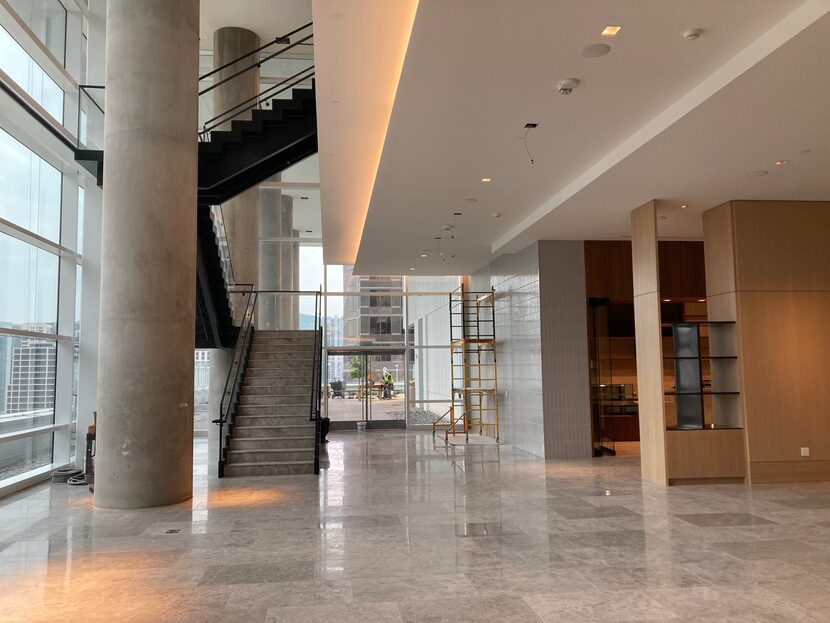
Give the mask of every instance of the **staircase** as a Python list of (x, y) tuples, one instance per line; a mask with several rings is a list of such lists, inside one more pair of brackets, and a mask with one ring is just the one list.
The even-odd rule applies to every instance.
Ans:
[(230, 447), (224, 469), (224, 476), (244, 476), (306, 474), (314, 474), (315, 446), (315, 423), (309, 420), (315, 341), (315, 331), (259, 331), (254, 332), (236, 414), (232, 425)]

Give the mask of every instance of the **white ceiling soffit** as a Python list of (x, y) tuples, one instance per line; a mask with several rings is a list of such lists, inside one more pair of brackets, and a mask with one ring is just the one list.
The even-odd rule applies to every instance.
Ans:
[[(732, 198), (827, 199), (830, 183), (823, 173), (830, 165), (830, 82), (827, 78), (830, 44), (830, 0), (665, 0), (525, 1), (521, 3), (421, 0), (400, 82), (356, 264), (357, 272), (400, 273), (415, 267), (418, 274), (461, 274), (475, 271), (498, 253), (517, 251), (536, 239), (616, 238), (629, 234), (629, 211), (653, 197), (664, 200), (660, 234), (666, 237), (700, 237), (700, 211)], [(612, 51), (603, 58), (585, 58), (580, 52), (591, 43), (608, 43)], [(558, 95), (556, 81), (573, 76), (583, 81), (570, 96)], [(526, 121), (539, 124), (526, 141), (535, 163), (531, 165), (521, 138)], [(682, 32), (695, 26), (705, 31), (698, 41), (686, 41)], [(616, 38), (600, 37), (603, 26), (623, 25)], [(444, 229), (457, 211), (452, 240)], [(748, 172), (765, 169), (768, 175), (747, 178)], [(793, 161), (784, 167), (772, 165), (779, 158)], [(443, 237), (439, 256), (435, 236)]]
[(200, 50), (211, 51), (213, 46), (213, 33), (221, 27), (242, 27), (257, 33), (263, 43), (289, 32), (312, 21), (311, 0), (200, 0)]
[(405, 55), (419, 0), (364, 0), (357, 2), (342, 0), (313, 0), (317, 94), (318, 149), (320, 156), (321, 200), (325, 262), (331, 264), (352, 264), (356, 256)]

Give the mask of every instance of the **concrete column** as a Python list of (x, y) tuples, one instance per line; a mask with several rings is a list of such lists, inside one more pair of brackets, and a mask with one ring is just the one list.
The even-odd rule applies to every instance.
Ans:
[[(235, 283), (257, 285), (259, 272), (259, 251), (258, 188), (254, 187), (240, 194), (223, 205), (223, 211)], [(235, 27), (227, 27), (216, 30), (213, 37), (213, 50), (214, 68), (219, 67), (259, 47), (260, 40), (257, 34), (247, 29)], [(213, 90), (213, 115), (223, 113), (259, 93), (260, 69), (255, 67)], [(216, 74), (215, 79), (219, 81), (248, 66), (257, 60), (257, 55), (251, 55)], [(235, 304), (234, 313), (235, 324), (240, 325), (244, 307)], [(251, 110), (233, 115), (237, 119), (251, 119)], [(230, 118), (217, 129), (230, 130), (231, 124)]]
[[(279, 290), (288, 291), (295, 290), (294, 267), (294, 245), (291, 241), (266, 241), (269, 239), (290, 239), (294, 236), (293, 219), (293, 197), (283, 194), (278, 190), (262, 190), (260, 208), (262, 237), (266, 240), (263, 244), (260, 271), (260, 287), (264, 290)], [(294, 329), (297, 315), (294, 311), (298, 304), (297, 298), (289, 295), (265, 295), (260, 300), (258, 326), (263, 329)]]
[(100, 335), (95, 505), (106, 508), (134, 508), (172, 504), (192, 497), (192, 482), (197, 156), (197, 88), (199, 33), (199, 0), (110, 0), (107, 5), (107, 102), (102, 229)]

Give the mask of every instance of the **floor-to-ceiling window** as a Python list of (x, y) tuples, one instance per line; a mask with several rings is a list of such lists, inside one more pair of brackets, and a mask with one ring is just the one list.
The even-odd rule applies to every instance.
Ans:
[(66, 177), (57, 167), (6, 131), (0, 128), (0, 485), (35, 472), (68, 463), (75, 451), (73, 429), (76, 416), (77, 376), (80, 323), (81, 256), (77, 253), (79, 201), (83, 202), (83, 192), (77, 187), (77, 179)]

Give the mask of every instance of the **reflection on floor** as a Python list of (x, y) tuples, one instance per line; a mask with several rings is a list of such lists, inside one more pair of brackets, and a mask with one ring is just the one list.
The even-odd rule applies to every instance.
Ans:
[(728, 621), (826, 621), (830, 605), (830, 484), (744, 486), (730, 485), (665, 488), (640, 483), (637, 458), (613, 457), (582, 461), (546, 462), (506, 446), (480, 445), (448, 448), (434, 442), (427, 432), (332, 433), (328, 449), (329, 468), (322, 476), (260, 477), (216, 480), (207, 477), (206, 444), (199, 439), (193, 502), (166, 508), (129, 511), (97, 511), (85, 489), (45, 484), (0, 502), (0, 621), (118, 621), (349, 622)]

